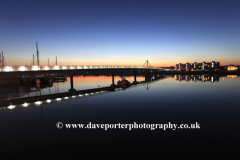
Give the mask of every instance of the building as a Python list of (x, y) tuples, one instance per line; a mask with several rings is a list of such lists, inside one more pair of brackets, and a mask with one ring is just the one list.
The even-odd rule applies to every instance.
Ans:
[(233, 65), (229, 65), (227, 68), (228, 71), (233, 71), (238, 70), (238, 66)]
[(220, 62), (219, 62), (211, 61), (213, 62), (208, 62), (196, 63), (198, 62), (191, 63), (181, 64), (183, 63), (176, 64), (175, 70), (180, 71), (200, 71), (215, 70), (219, 68), (220, 64)]

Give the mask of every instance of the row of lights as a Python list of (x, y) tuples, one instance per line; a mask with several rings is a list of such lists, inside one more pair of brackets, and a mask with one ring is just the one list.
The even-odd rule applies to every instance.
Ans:
[[(63, 69), (61, 70), (72, 69), (91, 69), (108, 68), (143, 68), (145, 67), (129, 66), (69, 66), (71, 67), (63, 66), (57, 66), (57, 65), (52, 67), (53, 70), (58, 70)], [(7, 66), (3, 68), (4, 73), (5, 72), (9, 72), (14, 71), (13, 67), (9, 66)], [(29, 68), (24, 66), (20, 66), (18, 69), (18, 71), (28, 71), (29, 69)], [(41, 68), (42, 67), (36, 66), (32, 66), (31, 70), (34, 71), (42, 70), (41, 69)], [(50, 70), (50, 67), (49, 66), (45, 66), (42, 68), (44, 70)], [(2, 71), (1, 68), (0, 71)]]
[[(101, 91), (99, 92), (92, 93), (88, 94), (90, 93), (81, 94), (77, 95), (80, 97), (92, 95), (100, 93), (106, 93), (106, 91)], [(42, 101), (37, 101), (33, 103), (38, 106), (42, 104), (44, 102)], [(6, 108), (10, 109), (14, 109), (17, 107), (15, 105), (11, 105)], [(24, 103), (20, 106), (24, 107), (28, 107), (29, 105), (29, 103)], [(46, 101), (47, 103), (51, 103), (53, 101), (51, 99), (47, 99)], [(62, 98), (56, 98), (55, 100), (59, 102), (60, 100), (61, 102)], [(75, 98), (78, 96), (74, 95), (72, 96), (71, 97), (71, 98)], [(65, 97), (62, 99), (69, 99), (69, 97)]]
[[(83, 94), (79, 94), (79, 97), (87, 96), (96, 94), (101, 93), (105, 93), (108, 91), (102, 91), (98, 92), (94, 92), (96, 93), (91, 92), (90, 94), (88, 93)], [(38, 101), (34, 102), (35, 106), (36, 104), (37, 106), (42, 104), (42, 101)], [(10, 109), (13, 109), (17, 106), (13, 105), (11, 105), (6, 108)], [(24, 103), (20, 106), (27, 107), (29, 106), (29, 103)], [(47, 99), (46, 101), (47, 103), (51, 103), (52, 100), (51, 99)], [(63, 99), (61, 98), (56, 98), (56, 101), (60, 101)], [(72, 98), (76, 98), (78, 96), (74, 95), (73, 94)], [(69, 97), (64, 97), (64, 99), (69, 99)], [(115, 89), (118, 90), (122, 90), (119, 88)], [(136, 84), (136, 86), (138, 86), (141, 84)]]

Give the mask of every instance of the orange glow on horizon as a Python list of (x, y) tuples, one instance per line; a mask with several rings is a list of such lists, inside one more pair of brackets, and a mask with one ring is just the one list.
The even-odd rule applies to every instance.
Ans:
[[(140, 62), (122, 62), (120, 63), (112, 61), (108, 61), (110, 62), (83, 62), (85, 63), (79, 62), (80, 63), (74, 62), (58, 62), (58, 65), (61, 66), (83, 66), (83, 65), (87, 66), (91, 65), (96, 66), (101, 66), (99, 65), (106, 66), (143, 66), (143, 65), (145, 61)], [(181, 64), (189, 63), (193, 63), (195, 62), (202, 63), (203, 61), (199, 60), (198, 61), (194, 60), (182, 60), (178, 59), (180, 60), (162, 61), (157, 62), (156, 60), (149, 60), (151, 66), (156, 67), (165, 67), (176, 66), (176, 64), (183, 63)], [(205, 61), (206, 62), (212, 62), (210, 61), (220, 62), (220, 66), (236, 65), (240, 65), (240, 63), (236, 60), (228, 60), (220, 61), (222, 60), (217, 60), (213, 58), (214, 59), (208, 60)], [(26, 63), (12, 62), (11, 61), (6, 65), (13, 66), (20, 66), (23, 64), (24, 67), (26, 65)], [(47, 66), (48, 64), (48, 62), (41, 61), (40, 66)], [(52, 66), (55, 64), (51, 63), (50, 62), (50, 66)], [(31, 64), (27, 63), (27, 66), (31, 66)], [(146, 67), (146, 64), (145, 65)]]

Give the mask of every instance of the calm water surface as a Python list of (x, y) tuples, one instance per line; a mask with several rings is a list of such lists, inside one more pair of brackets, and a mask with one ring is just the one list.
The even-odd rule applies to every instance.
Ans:
[[(155, 144), (160, 147), (173, 148), (179, 147), (184, 148), (209, 149), (219, 147), (225, 149), (234, 148), (238, 146), (240, 141), (240, 109), (239, 105), (240, 93), (240, 77), (221, 77), (217, 80), (213, 82), (207, 80), (203, 82), (199, 80), (195, 82), (190, 80), (186, 81), (184, 76), (179, 82), (178, 76), (170, 76), (153, 83), (118, 91), (81, 98), (70, 98), (66, 100), (53, 100), (49, 103), (43, 101), (41, 105), (34, 104), (30, 104), (26, 107), (18, 106), (12, 109), (6, 108), (0, 108), (0, 120), (1, 150), (5, 153), (11, 152), (6, 148), (11, 148), (19, 153), (23, 153), (26, 148), (31, 148), (32, 151), (36, 149), (51, 148), (56, 145), (58, 150), (61, 147), (66, 147), (74, 149), (87, 145), (93, 146), (107, 144), (122, 144), (126, 145), (135, 144)], [(110, 129), (106, 131), (102, 129), (57, 129), (56, 122), (68, 123), (87, 124), (90, 122), (97, 124), (113, 124), (117, 123), (128, 124), (136, 123), (141, 124), (145, 123), (154, 124), (172, 123), (179, 124), (189, 124), (198, 122), (200, 125), (200, 129), (178, 129), (174, 130), (170, 129), (165, 130), (157, 129), (152, 131), (149, 129), (134, 129), (130, 131), (126, 129)], [(79, 76), (74, 78), (74, 88), (78, 90), (101, 87), (110, 85), (112, 80), (111, 77), (102, 76), (100, 77), (85, 77)], [(66, 92), (70, 87), (69, 78), (67, 82), (55, 84), (50, 89), (51, 94), (59, 92)], [(41, 94), (49, 94), (49, 88), (41, 90)], [(137, 77), (138, 80), (144, 81), (144, 77)], [(132, 77), (126, 77), (130, 81), (135, 79)], [(115, 77), (115, 83), (121, 78)], [(30, 95), (23, 95), (25, 97)]]

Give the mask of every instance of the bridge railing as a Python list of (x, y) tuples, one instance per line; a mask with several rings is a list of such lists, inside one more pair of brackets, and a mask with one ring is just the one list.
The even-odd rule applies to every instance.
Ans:
[(160, 68), (151, 67), (135, 66), (130, 66), (106, 65), (64, 65), (44, 66), (40, 66), (35, 65), (31, 66), (8, 66), (0, 67), (0, 72), (5, 72), (22, 71), (39, 71), (56, 70), (74, 70), (91, 69), (115, 69), (120, 68), (129, 69), (133, 68), (136, 69), (162, 69)]

